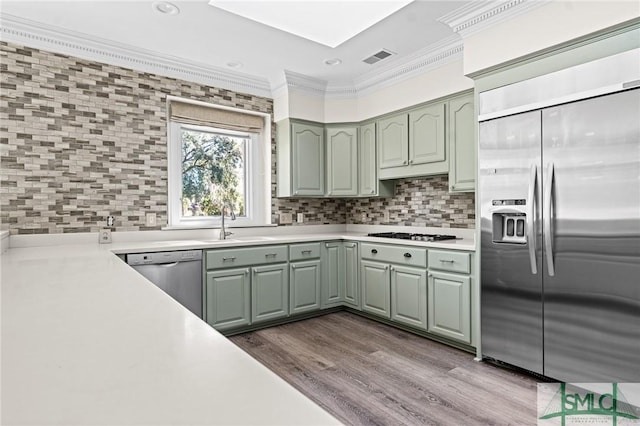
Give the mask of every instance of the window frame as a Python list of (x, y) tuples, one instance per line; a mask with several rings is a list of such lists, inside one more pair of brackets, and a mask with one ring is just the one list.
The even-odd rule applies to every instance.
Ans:
[(170, 116), (167, 117), (167, 166), (168, 200), (167, 204), (168, 218), (167, 229), (221, 228), (221, 216), (204, 216), (182, 217), (182, 152), (181, 129), (212, 131), (218, 133), (229, 135), (236, 134), (249, 134), (245, 162), (246, 171), (245, 192), (245, 217), (238, 216), (235, 221), (225, 220), (225, 227), (250, 227), (271, 226), (271, 125), (270, 114), (262, 113), (227, 107), (175, 97), (168, 97), (167, 102), (168, 107), (171, 100), (196, 104), (207, 107), (230, 110), (248, 114), (257, 115), (263, 118), (264, 126), (262, 130), (257, 133), (232, 131), (227, 129), (219, 129), (212, 127), (191, 125), (172, 121)]

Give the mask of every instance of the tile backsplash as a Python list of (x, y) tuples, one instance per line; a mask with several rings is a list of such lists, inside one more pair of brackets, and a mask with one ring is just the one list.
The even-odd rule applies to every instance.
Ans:
[[(444, 175), (430, 177), (401, 179), (397, 181), (394, 197), (388, 198), (353, 199), (347, 202), (347, 209), (349, 213), (346, 223), (353, 224), (379, 225), (386, 224), (409, 226), (416, 226), (462, 228), (475, 228), (475, 193), (449, 193), (448, 186), (448, 177)], [(384, 211), (388, 212), (388, 221), (385, 217)]]
[[(170, 95), (273, 114), (273, 100), (77, 58), (0, 41), (0, 230), (10, 230), (11, 234), (94, 232), (106, 225), (106, 215), (116, 215), (114, 231), (157, 230), (167, 225), (167, 158), (166, 97)], [(474, 227), (474, 194), (453, 195), (447, 192), (446, 176), (399, 181), (395, 196), (388, 199), (272, 199), (272, 223), (278, 223), (279, 212), (294, 213), (304, 213), (304, 224), (385, 223), (380, 209), (389, 207), (390, 223), (419, 226)], [(272, 192), (275, 196), (275, 141), (272, 139)], [(156, 213), (156, 227), (145, 227), (145, 213)], [(368, 215), (362, 222), (362, 212)]]

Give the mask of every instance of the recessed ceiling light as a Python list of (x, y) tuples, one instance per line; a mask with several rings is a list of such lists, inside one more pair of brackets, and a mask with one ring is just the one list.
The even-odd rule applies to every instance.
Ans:
[(231, 61), (226, 64), (228, 67), (238, 69), (236, 68), (241, 68), (243, 65), (243, 63), (238, 61)]
[(333, 58), (331, 59), (327, 59), (323, 62), (327, 65), (332, 66), (338, 65), (342, 63), (342, 60), (338, 58)]
[(157, 11), (163, 14), (172, 15), (176, 15), (180, 13), (180, 9), (175, 5), (171, 3), (164, 1), (157, 1), (152, 4), (152, 7)]

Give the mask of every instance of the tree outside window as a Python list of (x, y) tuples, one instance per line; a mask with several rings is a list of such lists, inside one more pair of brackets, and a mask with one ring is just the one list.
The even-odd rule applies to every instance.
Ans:
[(245, 216), (246, 200), (245, 194), (246, 170), (245, 166), (247, 145), (249, 140), (249, 135), (231, 135), (223, 131), (207, 130), (199, 130), (181, 127), (182, 174), (182, 217), (207, 216), (220, 216), (223, 204), (230, 204), (238, 216)]

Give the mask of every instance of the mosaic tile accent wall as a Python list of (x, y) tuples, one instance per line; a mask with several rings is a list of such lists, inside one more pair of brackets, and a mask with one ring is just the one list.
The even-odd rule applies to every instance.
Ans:
[[(273, 101), (268, 99), (67, 56), (2, 42), (0, 46), (0, 222), (3, 230), (9, 229), (12, 234), (84, 232), (95, 232), (106, 225), (106, 215), (116, 215), (115, 231), (156, 230), (167, 225), (167, 179), (166, 96), (171, 95), (223, 105), (269, 113), (273, 113)], [(344, 201), (338, 200), (273, 200), (274, 224), (279, 209), (306, 214), (305, 224), (332, 223), (345, 223)], [(145, 215), (149, 212), (157, 214), (157, 227), (145, 227)]]
[[(107, 214), (116, 215), (115, 231), (157, 230), (167, 225), (167, 183), (166, 96), (171, 95), (273, 114), (273, 103), (271, 99), (249, 95), (12, 44), (0, 41), (0, 228), (15, 234), (93, 232), (105, 227)], [(305, 213), (304, 225), (356, 223), (383, 224), (381, 207), (390, 206), (390, 223), (411, 225), (473, 227), (473, 194), (450, 195), (445, 177), (400, 181), (395, 196), (390, 199), (272, 199), (272, 223), (278, 223), (280, 212), (293, 213), (295, 223), (295, 213)], [(276, 194), (275, 141), (272, 140), (272, 195)], [(145, 227), (145, 215), (148, 211), (157, 215), (157, 227)], [(369, 214), (365, 223), (360, 220), (363, 212)]]
[[(374, 199), (376, 198), (349, 200), (346, 207), (350, 211), (346, 223), (353, 224), (381, 225), (385, 224), (453, 228), (475, 228), (475, 193), (448, 193), (448, 175), (441, 175), (432, 177), (404, 179), (397, 181), (395, 193), (392, 198)], [(389, 221), (384, 220), (384, 210), (389, 211)], [(367, 218), (362, 218), (365, 213)]]

